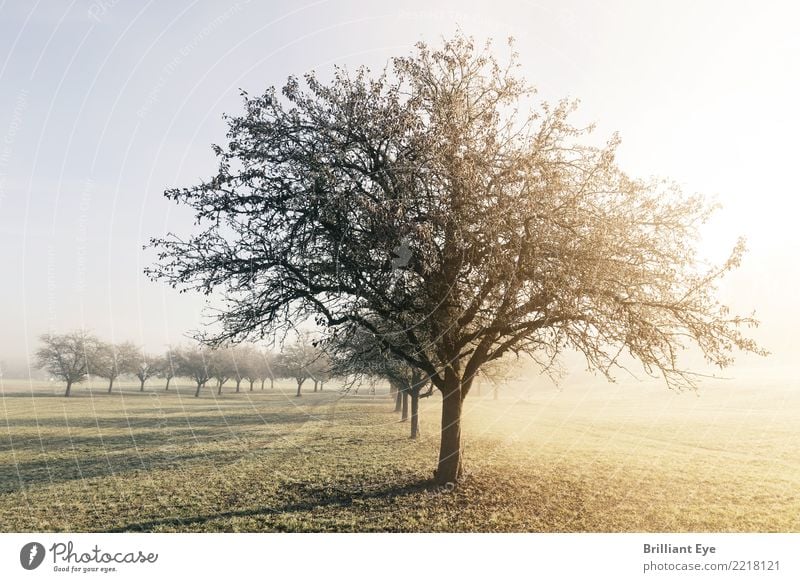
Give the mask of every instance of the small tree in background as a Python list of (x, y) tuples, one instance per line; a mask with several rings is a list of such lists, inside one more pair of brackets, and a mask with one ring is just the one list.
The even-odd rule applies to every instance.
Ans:
[(158, 375), (166, 380), (165, 390), (169, 391), (170, 382), (172, 378), (177, 376), (177, 374), (179, 363), (179, 350), (169, 347), (163, 356), (158, 359), (156, 366), (158, 371)]
[(175, 354), (175, 359), (178, 363), (176, 375), (183, 376), (192, 379), (196, 384), (196, 390), (194, 396), (199, 397), (201, 390), (212, 376), (210, 369), (209, 354), (209, 350), (196, 346), (180, 349)]
[[(422, 393), (423, 389), (430, 384), (424, 372), (410, 365), (404, 360), (385, 348), (378, 338), (371, 332), (362, 329), (358, 329), (346, 336), (340, 335), (326, 346), (333, 353), (331, 374), (351, 376), (356, 382), (361, 378), (373, 379), (379, 378), (387, 381), (390, 385), (390, 391), (397, 394), (397, 405), (394, 410), (401, 412), (401, 422), (409, 419), (409, 403), (410, 401), (411, 438), (416, 439), (419, 433), (419, 399), (432, 395), (432, 390)], [(389, 333), (384, 327), (380, 334)]]
[(264, 387), (265, 380), (269, 378), (270, 384), (270, 389), (274, 389), (274, 380), (283, 376), (280, 372), (280, 356), (269, 350), (259, 352), (256, 367), (258, 378), (261, 384), (261, 391)]
[(237, 371), (232, 355), (232, 349), (227, 347), (214, 349), (209, 352), (209, 370), (211, 377), (215, 379), (217, 384), (217, 394), (221, 395), (224, 384), (236, 375)]
[(316, 349), (316, 357), (309, 369), (310, 377), (314, 384), (313, 392), (322, 391), (325, 383), (330, 380), (332, 363), (330, 357), (318, 347)]
[(40, 337), (41, 346), (36, 353), (36, 362), (38, 366), (66, 383), (65, 397), (70, 397), (72, 384), (83, 382), (87, 377), (90, 371), (91, 363), (95, 360), (97, 352), (100, 348), (100, 341), (93, 335), (83, 330), (62, 334), (45, 334)]
[(245, 356), (245, 352), (248, 346), (242, 345), (236, 345), (225, 350), (227, 358), (230, 358), (230, 367), (231, 377), (235, 383), (235, 392), (239, 393), (241, 388), (241, 384), (247, 374)]
[(256, 347), (252, 345), (241, 345), (238, 350), (236, 360), (237, 370), (241, 377), (248, 382), (250, 393), (254, 390), (254, 383), (260, 379), (260, 373), (261, 355)]
[(297, 384), (297, 389), (296, 396), (300, 398), (302, 386), (306, 380), (312, 377), (312, 370), (317, 363), (321, 355), (319, 350), (314, 346), (310, 335), (306, 333), (301, 333), (294, 343), (284, 347), (279, 358), (279, 367), (286, 377), (294, 378)]
[(479, 381), (483, 379), (487, 380), (492, 388), (492, 396), (495, 401), (499, 398), (499, 388), (518, 378), (519, 376), (519, 363), (513, 356), (491, 361), (481, 368), (478, 378)]
[(140, 391), (144, 391), (145, 384), (148, 379), (161, 373), (160, 367), (162, 363), (159, 358), (141, 351), (137, 351), (135, 359), (129, 364), (129, 370), (140, 382)]
[(101, 342), (99, 348), (95, 353), (92, 373), (103, 378), (109, 379), (108, 393), (112, 392), (114, 382), (120, 375), (131, 372), (139, 358), (139, 351), (137, 347), (130, 342), (125, 342), (118, 344)]

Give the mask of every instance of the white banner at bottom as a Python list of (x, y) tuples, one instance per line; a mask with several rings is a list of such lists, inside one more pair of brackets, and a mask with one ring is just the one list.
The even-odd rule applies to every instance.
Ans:
[(434, 579), (511, 580), (720, 581), (800, 581), (800, 534), (84, 534), (0, 534), (0, 580), (45, 580), (108, 581), (184, 579), (188, 576), (200, 576), (204, 579), (317, 580), (378, 581), (384, 582)]

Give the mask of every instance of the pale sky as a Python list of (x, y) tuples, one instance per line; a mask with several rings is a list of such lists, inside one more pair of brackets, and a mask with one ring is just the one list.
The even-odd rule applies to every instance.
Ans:
[(742, 313), (754, 311), (763, 323), (755, 334), (774, 355), (766, 362), (744, 357), (741, 366), (768, 366), (776, 370), (794, 365), (794, 338), (800, 325), (797, 209), (799, 189), (795, 177), (800, 129), (800, 37), (796, 30), (800, 12), (792, 2), (628, 1), (466, 2), (462, 1), (358, 2), (336, 0), (305, 2), (74, 0), (0, 3), (0, 273), (0, 358), (18, 358), (35, 349), (40, 333), (86, 327), (108, 340), (131, 340), (154, 351), (181, 340), (183, 333), (198, 327), (203, 300), (148, 281), (141, 272), (154, 256), (141, 248), (150, 237), (191, 227), (191, 215), (161, 197), (165, 187), (192, 185), (216, 168), (210, 144), (225, 142), (222, 114), (240, 112), (239, 87), (253, 94), (312, 69), (324, 76), (334, 63), (381, 68), (390, 56), (406, 54), (417, 40), (435, 41), (459, 28), (478, 39), (516, 37), (524, 74), (546, 99), (581, 98), (578, 120), (596, 121), (600, 138), (618, 130), (623, 140), (618, 161), (631, 175), (673, 177), (685, 190), (713, 195), (724, 207), (707, 231), (704, 249), (711, 258), (722, 259), (739, 234), (747, 236), (750, 250), (740, 270), (726, 280), (721, 295)]

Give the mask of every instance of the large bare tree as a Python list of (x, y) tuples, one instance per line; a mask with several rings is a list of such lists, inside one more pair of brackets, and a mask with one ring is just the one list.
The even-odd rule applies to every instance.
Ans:
[[(218, 172), (197, 186), (167, 190), (166, 196), (195, 210), (198, 228), (191, 237), (168, 236), (154, 242), (161, 254), (150, 274), (175, 286), (223, 295), (226, 303), (218, 313), (219, 327), (204, 338), (212, 344), (266, 335), (309, 316), (332, 333), (354, 326), (372, 331), (384, 347), (424, 374), (442, 394), (441, 441), (436, 481), (455, 482), (461, 474), (461, 410), (476, 374), (484, 364), (512, 352), (525, 352), (546, 368), (567, 348), (582, 352), (589, 366), (611, 376), (626, 354), (673, 387), (691, 386), (695, 379), (678, 358), (686, 345), (698, 346), (713, 365), (728, 366), (735, 349), (761, 351), (741, 330), (756, 321), (732, 314), (715, 300), (718, 279), (739, 264), (745, 245), (739, 242), (723, 265), (703, 267), (695, 252), (698, 228), (713, 210), (701, 197), (685, 195), (671, 183), (632, 179), (615, 163), (616, 136), (599, 146), (570, 121), (573, 103), (536, 103), (533, 89), (516, 73), (516, 54), (501, 63), (490, 51), (459, 35), (434, 49), (421, 42), (410, 56), (394, 59), (382, 74), (338, 69), (328, 84), (309, 73), (303, 81), (291, 77), (280, 93), (272, 89), (259, 96), (244, 95), (245, 113), (229, 118), (228, 144), (214, 148), (220, 160)], [(374, 320), (400, 331), (382, 335)]]

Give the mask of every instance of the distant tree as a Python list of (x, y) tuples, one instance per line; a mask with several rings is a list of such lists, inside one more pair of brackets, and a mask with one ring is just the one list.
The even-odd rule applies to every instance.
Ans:
[(237, 347), (236, 354), (236, 358), (237, 376), (248, 382), (249, 387), (249, 391), (253, 391), (255, 382), (259, 380), (260, 374), (261, 355), (256, 347), (250, 344), (245, 344)]
[(270, 389), (274, 389), (274, 380), (282, 375), (279, 374), (279, 355), (271, 351), (268, 350), (260, 352), (256, 368), (262, 391), (264, 388), (265, 379), (270, 379)]
[(396, 384), (389, 382), (390, 392), (390, 396), (394, 398), (395, 403), (395, 407), (394, 412), (401, 412), (402, 407), (403, 395), (401, 391), (398, 388)]
[(129, 370), (140, 382), (140, 391), (144, 391), (144, 387), (147, 380), (161, 373), (161, 367), (162, 363), (159, 358), (138, 350), (133, 361), (129, 365)]
[(312, 378), (312, 371), (321, 356), (320, 352), (313, 344), (313, 340), (309, 334), (301, 333), (294, 343), (284, 347), (280, 355), (279, 362), (279, 366), (286, 376), (295, 379), (297, 386), (296, 396), (300, 398), (302, 386), (308, 378)]
[(166, 380), (165, 390), (168, 391), (169, 389), (171, 379), (177, 375), (180, 357), (179, 356), (179, 350), (170, 347), (157, 362), (156, 367), (158, 371), (158, 375)]
[(255, 383), (260, 381), (262, 391), (263, 390), (266, 379), (270, 379), (271, 389), (274, 384), (274, 374), (273, 369), (274, 365), (275, 355), (270, 352), (265, 352), (256, 346), (251, 344), (243, 344), (235, 348), (234, 355), (236, 370), (236, 377), (242, 380), (247, 380), (249, 387), (249, 391), (253, 392)]
[(233, 350), (229, 347), (222, 347), (211, 350), (209, 354), (209, 369), (212, 378), (216, 379), (217, 391), (218, 396), (222, 394), (222, 388), (230, 379), (236, 377), (237, 371), (233, 356)]
[(236, 393), (240, 392), (240, 386), (242, 381), (247, 381), (249, 385), (249, 390), (253, 392), (253, 387), (256, 381), (261, 377), (262, 371), (262, 357), (256, 347), (251, 344), (243, 344), (235, 346), (230, 349), (230, 354), (233, 366), (233, 378), (236, 382)]
[(40, 337), (41, 346), (36, 353), (36, 362), (38, 366), (66, 383), (65, 397), (70, 397), (72, 385), (84, 381), (89, 373), (91, 364), (94, 360), (100, 345), (99, 340), (93, 335), (85, 331), (81, 330), (63, 334), (45, 334)]
[(132, 367), (139, 358), (139, 351), (137, 347), (130, 342), (125, 342), (117, 344), (101, 342), (99, 348), (95, 353), (92, 373), (103, 378), (108, 379), (108, 393), (112, 392), (114, 381), (121, 375), (132, 371)]
[[(330, 372), (337, 375), (347, 375), (357, 379), (361, 377), (385, 379), (389, 384), (391, 391), (397, 395), (395, 411), (401, 411), (401, 422), (408, 420), (410, 403), (411, 439), (417, 438), (419, 431), (419, 400), (430, 395), (433, 391), (423, 393), (423, 389), (429, 385), (427, 375), (421, 370), (415, 368), (383, 346), (382, 342), (371, 332), (361, 329), (356, 329), (349, 334), (336, 336), (335, 340), (327, 344), (328, 349), (332, 354)], [(388, 330), (382, 326), (380, 334), (389, 334)], [(378, 322), (373, 322), (377, 326), (382, 325)]]
[(174, 357), (178, 364), (176, 375), (186, 377), (192, 379), (196, 384), (196, 391), (194, 396), (198, 397), (201, 390), (212, 376), (209, 359), (210, 350), (197, 346), (182, 349), (175, 352)]
[(332, 363), (329, 357), (323, 350), (316, 348), (317, 355), (313, 362), (309, 367), (309, 372), (311, 380), (314, 382), (313, 392), (322, 391), (324, 385), (331, 377), (331, 371)]
[(764, 353), (741, 329), (758, 323), (752, 318), (733, 315), (716, 300), (717, 281), (739, 263), (745, 248), (741, 241), (721, 267), (704, 268), (696, 252), (698, 228), (714, 210), (699, 196), (686, 196), (670, 183), (632, 179), (615, 163), (616, 135), (604, 145), (591, 145), (586, 130), (569, 122), (574, 103), (537, 104), (531, 87), (518, 75), (516, 52), (505, 64), (461, 34), (434, 49), (421, 42), (410, 56), (395, 58), (383, 74), (338, 69), (328, 84), (308, 73), (303, 84), (292, 76), (279, 94), (273, 87), (261, 96), (245, 96), (244, 114), (229, 118), (228, 146), (214, 148), (221, 161), (216, 174), (194, 187), (170, 189), (165, 195), (194, 209), (199, 231), (187, 238), (168, 237), (154, 242), (160, 251), (158, 265), (148, 271), (152, 277), (204, 293), (223, 292), (227, 307), (217, 312), (218, 331), (204, 339), (216, 345), (275, 333), (309, 317), (332, 334), (358, 326), (377, 333), (376, 320), (404, 333), (375, 335), (385, 348), (425, 374), (442, 395), (441, 435), (436, 480), (439, 484), (456, 483), (461, 473), (461, 423), (463, 404), (481, 367), (509, 353), (527, 353), (545, 368), (566, 350), (582, 352), (589, 367), (610, 376), (625, 363), (622, 353), (642, 363), (644, 370), (676, 388), (693, 387), (695, 378), (677, 356), (686, 345), (696, 345), (713, 365), (728, 366), (735, 349)]
[(492, 387), (493, 400), (497, 400), (500, 387), (506, 385), (518, 377), (519, 362), (514, 357), (505, 357), (500, 359), (491, 361), (482, 367), (479, 373), (479, 379), (485, 378)]
[(245, 377), (247, 372), (246, 368), (247, 364), (245, 360), (245, 354), (246, 346), (241, 345), (231, 347), (226, 350), (227, 356), (230, 360), (230, 369), (231, 377), (235, 383), (235, 392), (240, 393), (241, 384)]
[(395, 403), (394, 412), (399, 412), (401, 417), (401, 421), (407, 420), (408, 410), (408, 395), (397, 382), (389, 381), (390, 393), (394, 393), (395, 397)]

